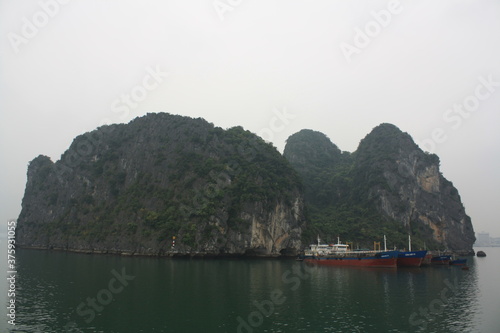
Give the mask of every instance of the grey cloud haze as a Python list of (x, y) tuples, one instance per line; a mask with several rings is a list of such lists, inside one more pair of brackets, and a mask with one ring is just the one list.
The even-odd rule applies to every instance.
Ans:
[(57, 161), (76, 135), (94, 129), (103, 123), (127, 122), (148, 112), (164, 112), (202, 118), (224, 128), (239, 125), (270, 140), (281, 152), (288, 136), (306, 127), (323, 132), (342, 150), (353, 151), (364, 136), (375, 126), (384, 122), (392, 123), (408, 133), (425, 149), (436, 153), (441, 159), (441, 171), (458, 189), (476, 232), (485, 230), (500, 238), (496, 206), (499, 201), (500, 125), (500, 3), (496, 1), (331, 1), (281, 0), (259, 1), (200, 0), (194, 1), (70, 0), (0, 1), (0, 106), (2, 174), (1, 220), (18, 217), (24, 189), (28, 162), (41, 153)]

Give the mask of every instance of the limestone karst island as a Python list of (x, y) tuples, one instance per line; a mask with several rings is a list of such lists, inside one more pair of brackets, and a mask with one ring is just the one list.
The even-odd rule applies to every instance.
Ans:
[(371, 248), (374, 242), (386, 237), (388, 248), (407, 249), (410, 234), (414, 248), (471, 253), (475, 239), (470, 217), (466, 213), (457, 190), (441, 173), (438, 156), (424, 152), (416, 145), (410, 136), (391, 124), (382, 124), (374, 128), (360, 143), (356, 151), (351, 153), (342, 151), (324, 134), (311, 130), (304, 130), (289, 136), (283, 155), (271, 144), (241, 127), (223, 129), (203, 120), (161, 113), (139, 117), (127, 124), (104, 126), (75, 138), (71, 145), (57, 162), (42, 154), (29, 162), (27, 182), (17, 229), (17, 244), (27, 248), (54, 249), (91, 253), (166, 256), (295, 256), (320, 235), (322, 239), (334, 241), (339, 236), (354, 247)]

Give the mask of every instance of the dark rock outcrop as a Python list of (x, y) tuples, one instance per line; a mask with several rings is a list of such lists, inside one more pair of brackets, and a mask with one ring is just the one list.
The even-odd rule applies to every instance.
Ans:
[(477, 253), (477, 257), (486, 257), (486, 253), (483, 251), (478, 251)]

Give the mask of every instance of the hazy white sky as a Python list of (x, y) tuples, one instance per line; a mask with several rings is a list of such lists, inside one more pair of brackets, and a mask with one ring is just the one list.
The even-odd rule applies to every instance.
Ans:
[(476, 231), (489, 231), (493, 236), (500, 237), (500, 224), (496, 208), (500, 201), (500, 112), (500, 2), (496, 0), (411, 1), (255, 0), (102, 0), (0, 0), (0, 128), (2, 168), (0, 176), (2, 221), (19, 216), (28, 162), (41, 153), (57, 161), (76, 135), (95, 129), (102, 123), (126, 122), (145, 113), (162, 111), (193, 117), (201, 117), (223, 128), (239, 125), (272, 141), (281, 152), (287, 137), (303, 128), (321, 131), (343, 150), (352, 151), (372, 128), (383, 122), (392, 123), (411, 135), (426, 150), (437, 153), (441, 160), (441, 171), (458, 189)]

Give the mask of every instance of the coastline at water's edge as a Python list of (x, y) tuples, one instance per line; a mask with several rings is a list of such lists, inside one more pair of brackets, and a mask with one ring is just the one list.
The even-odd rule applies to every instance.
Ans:
[(24, 250), (45, 251), (63, 252), (84, 254), (91, 255), (107, 255), (129, 257), (171, 258), (214, 259), (222, 259), (226, 258), (230, 259), (234, 258), (249, 259), (259, 258), (266, 259), (280, 258), (281, 259), (292, 259), (297, 257), (297, 255), (278, 255), (266, 254), (244, 253), (225, 253), (221, 254), (209, 253), (202, 253), (198, 252), (194, 253), (178, 253), (174, 252), (154, 253), (144, 253), (128, 251), (100, 250), (71, 249), (42, 247), (19, 246), (17, 247)]
[[(50, 247), (41, 247), (19, 246), (17, 247), (20, 248), (30, 250), (51, 251), (75, 253), (85, 254), (90, 255), (94, 254), (99, 255), (112, 255), (128, 257), (149, 257), (172, 258), (214, 259), (233, 258), (243, 258), (241, 259), (258, 258), (266, 259), (279, 258), (286, 259), (297, 258), (298, 254), (284, 254), (278, 255), (266, 254), (262, 254), (249, 251), (244, 253), (218, 253), (220, 254), (203, 252), (185, 253), (176, 252), (146, 253), (127, 251), (104, 250), (84, 249), (78, 249)], [(462, 251), (457, 251), (447, 252), (448, 254), (458, 256), (475, 256), (476, 254), (474, 250), (468, 251), (464, 250)]]

